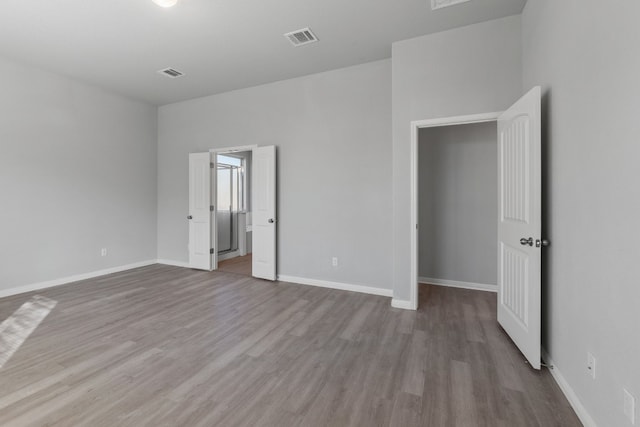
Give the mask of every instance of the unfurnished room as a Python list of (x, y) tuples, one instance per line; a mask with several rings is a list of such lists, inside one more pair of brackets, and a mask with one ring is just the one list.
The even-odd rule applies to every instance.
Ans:
[(640, 271), (640, 168), (640, 1), (515, 0), (328, 0), (319, 2), (194, 0), (5, 0), (0, 21), (0, 426), (172, 426), (621, 427), (640, 425)]

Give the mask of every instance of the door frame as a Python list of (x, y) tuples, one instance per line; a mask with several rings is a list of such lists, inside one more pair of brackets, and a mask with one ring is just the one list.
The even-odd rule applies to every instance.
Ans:
[(414, 310), (418, 310), (418, 288), (419, 284), (418, 275), (418, 184), (418, 144), (419, 130), (425, 128), (447, 126), (470, 124), (496, 121), (503, 112), (492, 112), (486, 113), (412, 121), (410, 124), (411, 128), (410, 163), (410, 255), (410, 297), (408, 306), (399, 307)]
[[(255, 148), (259, 148), (257, 144), (252, 145), (234, 146), (230, 147), (212, 148), (208, 150), (210, 155), (227, 154), (231, 154), (237, 152), (244, 152), (249, 151), (253, 152)], [(217, 246), (218, 232), (218, 228), (216, 224), (215, 231), (215, 235), (212, 236), (212, 240)], [(214, 210), (217, 214), (218, 207), (217, 200), (213, 203), (214, 207)], [(212, 171), (212, 173), (217, 173), (217, 171)], [(217, 195), (217, 189), (215, 194)], [(217, 271), (217, 264), (216, 269)]]
[(231, 147), (213, 148), (209, 149), (209, 152), (212, 153), (220, 154), (238, 152), (248, 151), (252, 151), (259, 146), (255, 144), (253, 145), (235, 146)]

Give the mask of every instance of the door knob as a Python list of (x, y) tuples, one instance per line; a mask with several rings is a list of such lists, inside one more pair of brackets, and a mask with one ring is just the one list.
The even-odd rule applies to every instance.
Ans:
[(520, 244), (527, 246), (525, 245), (533, 246), (533, 238), (531, 237), (527, 238), (521, 238), (520, 240)]
[(275, 223), (276, 221), (275, 219), (271, 218), (269, 220), (268, 218), (268, 223)]
[(188, 215), (187, 218), (189, 220), (191, 220), (193, 217), (190, 215)]
[(538, 239), (534, 242), (536, 243), (536, 247), (542, 247), (540, 246), (546, 247), (550, 245), (550, 243), (548, 240), (544, 239), (540, 240)]

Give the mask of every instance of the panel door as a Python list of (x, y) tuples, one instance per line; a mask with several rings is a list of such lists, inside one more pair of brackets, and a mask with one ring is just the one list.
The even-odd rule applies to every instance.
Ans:
[(541, 326), (541, 125), (540, 88), (536, 87), (528, 93), (500, 116), (498, 122), (499, 205), (498, 214), (498, 321), (534, 368), (540, 370)]
[(215, 217), (212, 204), (215, 186), (215, 174), (212, 174), (212, 156), (208, 153), (189, 153), (189, 212), (188, 216), (189, 224), (189, 264), (191, 268), (210, 271), (216, 267), (216, 254), (212, 244), (215, 233)]
[(253, 238), (252, 273), (254, 277), (270, 280), (276, 280), (276, 155), (275, 146), (257, 147), (253, 150), (252, 193)]

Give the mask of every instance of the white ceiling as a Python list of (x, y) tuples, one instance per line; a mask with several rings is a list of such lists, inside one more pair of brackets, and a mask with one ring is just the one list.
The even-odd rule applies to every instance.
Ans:
[[(182, 0), (173, 8), (160, 8), (150, 0), (3, 0), (0, 16), (0, 55), (74, 77), (158, 105), (391, 57), (391, 42), (520, 13), (527, 0), (475, 0), (431, 12), (430, 0)], [(294, 48), (282, 34), (309, 26), (321, 42)], [(173, 67), (185, 73), (184, 77), (172, 80), (155, 72), (165, 67)]]

